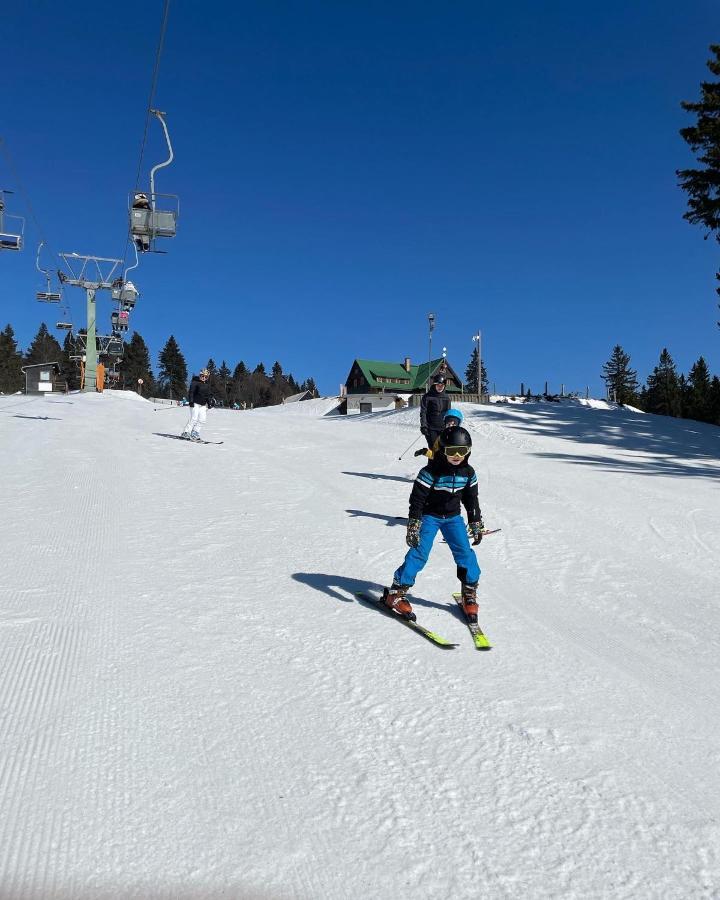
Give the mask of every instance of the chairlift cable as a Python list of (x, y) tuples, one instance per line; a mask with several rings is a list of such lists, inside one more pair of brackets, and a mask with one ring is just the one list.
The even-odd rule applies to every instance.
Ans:
[[(135, 183), (136, 190), (139, 187), (142, 165), (149, 127), (151, 112), (158, 81), (160, 64), (169, 14), (170, 0), (165, 0), (164, 6), (163, 17), (156, 53), (155, 62), (145, 120), (144, 130), (141, 144)], [(126, 260), (128, 247), (130, 242), (130, 235), (128, 234), (126, 238), (126, 244), (123, 256), (123, 263), (122, 267), (124, 270)]]
[[(13, 177), (14, 184), (16, 185), (19, 193), (22, 197), (30, 217), (35, 226), (37, 233), (40, 238), (40, 246), (45, 245), (53, 257), (58, 256), (46, 238), (43, 230), (36, 215), (28, 194), (24, 187), (10, 153), (6, 139), (0, 136), (0, 148)], [(60, 287), (63, 298), (63, 305), (71, 321), (73, 320), (71, 305), (64, 291), (64, 287), (61, 282)]]

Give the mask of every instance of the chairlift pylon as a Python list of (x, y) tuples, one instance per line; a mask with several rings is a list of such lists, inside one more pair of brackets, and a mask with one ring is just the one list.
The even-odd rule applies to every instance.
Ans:
[(137, 190), (131, 192), (129, 199), (129, 211), (130, 233), (137, 250), (142, 253), (149, 252), (160, 252), (155, 249), (156, 238), (171, 238), (176, 235), (177, 221), (179, 214), (179, 199), (177, 195), (155, 193), (155, 173), (160, 169), (170, 165), (174, 158), (173, 150), (163, 112), (151, 108), (150, 112), (157, 117), (162, 126), (169, 153), (168, 159), (154, 166), (150, 173), (150, 190), (146, 192)]
[[(23, 239), (25, 223), (25, 219), (19, 216), (6, 213), (5, 195), (14, 193), (6, 189), (0, 189), (0, 251), (4, 250), (21, 251), (23, 248)], [(9, 229), (12, 224), (12, 230)]]

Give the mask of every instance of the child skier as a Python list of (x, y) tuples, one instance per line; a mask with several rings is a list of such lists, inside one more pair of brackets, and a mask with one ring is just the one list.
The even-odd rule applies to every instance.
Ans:
[[(464, 419), (463, 413), (459, 410), (450, 408), (445, 414), (443, 420), (443, 428), (461, 426)], [(439, 435), (434, 442), (432, 447), (424, 448), (415, 451), (414, 456), (425, 455), (428, 459), (432, 459), (439, 450)]]
[(210, 396), (209, 377), (209, 372), (206, 367), (196, 376), (192, 378), (188, 394), (190, 410), (190, 417), (181, 436), (182, 438), (197, 442), (201, 440), (199, 431), (206, 420), (207, 409), (215, 405), (214, 399)]
[[(478, 500), (477, 476), (468, 462), (472, 441), (469, 431), (458, 426), (444, 429), (439, 438), (439, 450), (417, 476), (411, 493), (406, 541), (410, 548), (402, 564), (394, 573), (392, 585), (383, 592), (384, 603), (402, 617), (415, 620), (415, 616), (406, 594), (427, 562), (437, 531), (441, 531), (451, 550), (457, 567), (457, 575), (461, 583), (462, 605), (469, 622), (477, 623), (476, 591), (480, 573), (477, 559), (468, 539), (469, 530), (474, 547), (482, 541), (483, 522)], [(460, 510), (461, 499), (469, 519), (467, 531)]]

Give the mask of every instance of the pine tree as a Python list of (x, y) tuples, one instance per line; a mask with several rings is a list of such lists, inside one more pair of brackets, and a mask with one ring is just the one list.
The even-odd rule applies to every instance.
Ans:
[(681, 401), (679, 381), (674, 361), (665, 347), (660, 356), (659, 363), (647, 380), (646, 404), (645, 408), (648, 412), (677, 417), (681, 415)]
[(615, 345), (609, 361), (603, 365), (603, 376), (610, 398), (620, 404), (632, 404), (636, 402), (638, 386), (637, 373), (630, 368), (630, 356), (626, 354), (620, 345)]
[(465, 373), (465, 388), (469, 394), (487, 393), (488, 389), (488, 378), (484, 360), (480, 361), (480, 385), (478, 385), (478, 373), (479, 351), (477, 345), (473, 350), (467, 367)]
[(219, 394), (215, 396), (222, 401), (224, 405), (228, 405), (230, 397), (230, 390), (232, 381), (231, 372), (224, 359), (217, 373), (217, 378)]
[(24, 383), (21, 367), (23, 363), (21, 353), (18, 349), (13, 330), (9, 323), (0, 334), (0, 393), (14, 393), (23, 389)]
[(229, 395), (228, 399), (230, 403), (237, 403), (240, 405), (247, 401), (244, 393), (245, 387), (245, 381), (249, 375), (247, 368), (243, 361), (240, 361), (233, 371), (231, 382), (229, 386)]
[(703, 422), (710, 422), (712, 413), (711, 406), (711, 380), (706, 361), (701, 356), (691, 368), (688, 378), (687, 400), (683, 408), (683, 416)]
[(720, 377), (714, 376), (711, 382), (709, 396), (709, 417), (708, 421), (716, 425), (720, 425)]
[[(123, 359), (118, 367), (125, 388), (131, 390), (139, 392), (144, 397), (155, 396), (156, 389), (151, 367), (150, 354), (146, 344), (138, 332), (134, 332), (131, 339), (125, 346)], [(142, 384), (139, 384), (139, 379), (142, 379)]]
[(81, 381), (80, 357), (82, 352), (72, 331), (68, 331), (63, 342), (61, 361), (64, 376), (69, 390), (79, 390)]
[(31, 364), (57, 362), (60, 363), (62, 355), (62, 348), (54, 336), (50, 334), (45, 323), (42, 323), (36, 335), (28, 349), (25, 356), (25, 364)]
[(171, 335), (159, 356), (159, 366), (158, 373), (159, 391), (163, 396), (167, 395), (170, 399), (179, 400), (187, 394), (187, 365), (184, 357), (173, 335)]
[[(701, 99), (697, 102), (681, 102), (682, 108), (688, 112), (696, 114), (696, 124), (682, 129), (680, 133), (703, 167), (677, 170), (680, 187), (688, 194), (688, 210), (682, 217), (692, 224), (698, 224), (706, 229), (706, 238), (712, 235), (720, 243), (720, 81), (703, 81), (701, 85)], [(720, 76), (720, 44), (711, 44), (709, 49), (713, 56), (706, 64), (712, 75)], [(720, 271), (715, 276), (720, 281)], [(715, 291), (720, 295), (720, 287)]]

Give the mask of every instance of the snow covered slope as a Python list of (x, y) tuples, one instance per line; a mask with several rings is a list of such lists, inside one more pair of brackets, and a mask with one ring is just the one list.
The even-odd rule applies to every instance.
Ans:
[(222, 447), (175, 441), (188, 410), (154, 407), (128, 394), (0, 399), (0, 507), (4, 523), (0, 573), (0, 898), (301, 898), (716, 898), (720, 896), (720, 734), (717, 726), (720, 617), (717, 562), (720, 552), (720, 428), (574, 403), (465, 407), (486, 525), (503, 529), (481, 544), (481, 621), (495, 649), (478, 654), (450, 599), (457, 583), (448, 547), (439, 541), (415, 588), (417, 619), (460, 645), (441, 651), (353, 595), (388, 582), (404, 554), (406, 504), (419, 461), (403, 451), (418, 433), (417, 410), (347, 418), (311, 402), (250, 412), (212, 411), (204, 434)]

